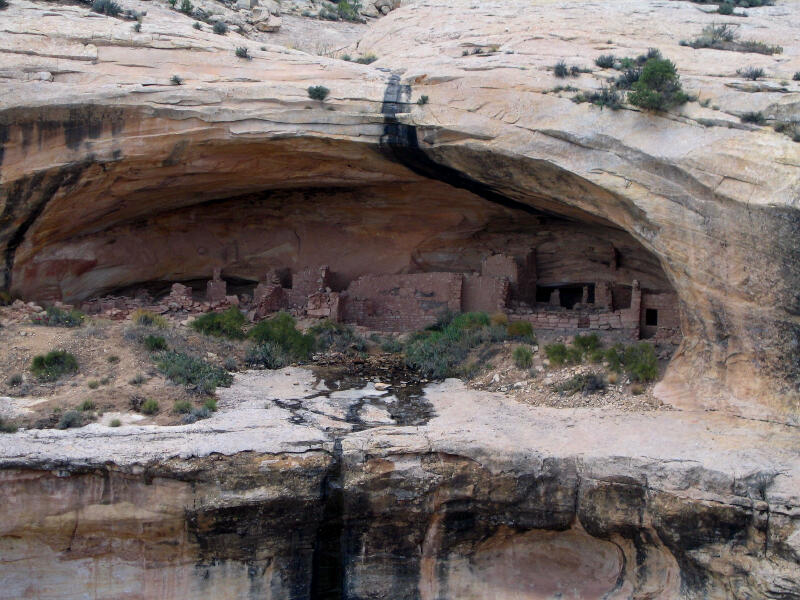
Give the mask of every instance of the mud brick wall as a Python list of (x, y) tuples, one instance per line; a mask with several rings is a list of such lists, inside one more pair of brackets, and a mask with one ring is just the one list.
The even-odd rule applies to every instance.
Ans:
[(505, 311), (508, 302), (510, 291), (510, 284), (508, 279), (489, 276), (475, 275), (466, 275), (463, 280), (462, 295), (462, 305), (461, 309), (463, 312), (482, 311), (491, 313)]
[(306, 297), (319, 291), (331, 286), (331, 278), (328, 268), (324, 267), (309, 267), (292, 275), (292, 291), (298, 296)]
[[(642, 294), (640, 323), (643, 334), (648, 337), (667, 338), (680, 334), (680, 319), (678, 309), (678, 300), (676, 294), (669, 292), (659, 292), (643, 290)], [(656, 309), (658, 312), (658, 325), (655, 327), (647, 326), (645, 321), (646, 309)]]
[(418, 274), (386, 275), (367, 275), (359, 278), (351, 283), (347, 291), (347, 299), (344, 303), (343, 314), (344, 320), (382, 331), (404, 331), (417, 329), (433, 324), (442, 312), (449, 310), (457, 312), (461, 310), (463, 274), (458, 273), (422, 273)]

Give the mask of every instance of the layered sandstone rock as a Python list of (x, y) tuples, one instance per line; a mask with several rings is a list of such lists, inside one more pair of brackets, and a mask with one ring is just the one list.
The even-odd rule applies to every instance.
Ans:
[[(740, 125), (737, 116), (753, 109), (784, 121), (797, 112), (798, 82), (756, 93), (735, 83), (741, 62), (764, 67), (772, 78), (789, 80), (798, 69), (798, 35), (786, 4), (754, 10), (740, 23), (743, 35), (782, 45), (785, 53), (776, 57), (684, 48), (677, 44), (719, 18), (689, 3), (633, 0), (603, 4), (603, 30), (596, 30), (597, 5), (514, 2), (472, 4), (461, 0), (439, 0), (402, 7), (374, 24), (353, 51), (379, 55), (373, 66), (361, 66), (249, 41), (233, 33), (223, 37), (192, 28), (192, 20), (161, 6), (132, 0), (129, 8), (149, 10), (139, 34), (128, 22), (98, 15), (82, 7), (17, 0), (4, 12), (0, 62), (6, 81), (0, 109), (2, 232), (6, 286), (27, 298), (70, 300), (128, 284), (206, 277), (214, 267), (260, 276), (276, 254), (287, 256), (297, 268), (314, 265), (298, 259), (298, 229), (284, 237), (263, 236), (244, 257), (235, 240), (245, 240), (252, 212), (271, 206), (262, 196), (245, 209), (225, 205), (229, 197), (312, 189), (315, 196), (350, 194), (365, 206), (339, 222), (334, 247), (371, 234), (374, 199), (391, 196), (407, 207), (387, 216), (386, 227), (403, 234), (401, 213), (414, 210), (433, 230), (468, 206), (485, 211), (530, 207), (580, 222), (624, 231), (656, 259), (679, 298), (684, 341), (661, 387), (662, 396), (684, 406), (708, 406), (771, 419), (796, 420), (799, 382), (800, 259), (797, 247), (800, 146), (772, 129)], [(670, 115), (603, 110), (549, 91), (559, 84), (548, 68), (561, 58), (588, 68), (598, 54), (635, 55), (655, 45), (676, 62), (686, 88), (720, 110), (691, 103)], [(396, 254), (387, 248), (375, 274), (414, 271), (415, 242), (407, 237)], [(597, 70), (569, 82), (584, 89), (599, 87), (613, 72)], [(321, 84), (332, 90), (326, 102), (310, 101), (306, 87)], [(450, 211), (427, 212), (437, 198), (450, 203)], [(237, 59), (234, 47), (248, 46), (253, 60)], [(166, 238), (177, 242), (166, 250), (152, 244)], [(229, 220), (223, 232), (216, 216), (222, 212)], [(170, 85), (171, 75), (180, 75), (184, 85)], [(414, 103), (424, 94), (431, 100), (425, 106)]]
[(307, 370), (237, 374), (234, 386), (221, 393), (220, 412), (205, 422), (170, 428), (125, 426), (115, 430), (93, 424), (81, 430), (24, 432), (0, 436), (0, 475), (4, 517), (0, 525), (0, 598), (315, 598), (479, 599), (488, 598), (790, 598), (799, 594), (800, 475), (796, 441), (792, 428), (718, 416), (662, 411), (640, 414), (580, 409), (561, 410), (526, 407), (499, 394), (470, 391), (454, 379), (429, 388), (410, 419), (408, 402), (386, 386), (328, 392)]

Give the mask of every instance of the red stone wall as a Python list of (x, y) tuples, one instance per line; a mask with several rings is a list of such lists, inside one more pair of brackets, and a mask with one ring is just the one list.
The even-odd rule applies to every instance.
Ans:
[(485, 311), (489, 313), (500, 312), (505, 312), (510, 292), (510, 284), (507, 279), (480, 275), (465, 275), (463, 280), (461, 312)]

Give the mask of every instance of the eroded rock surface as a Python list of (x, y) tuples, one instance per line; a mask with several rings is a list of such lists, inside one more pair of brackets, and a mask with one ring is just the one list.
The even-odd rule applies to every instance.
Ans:
[(96, 424), (70, 431), (28, 431), (0, 437), (0, 459), (4, 518), (0, 526), (0, 598), (291, 598), (402, 598), (415, 599), (488, 598), (791, 598), (799, 596), (800, 466), (794, 428), (706, 414), (663, 411), (636, 414), (596, 410), (531, 408), (497, 394), (469, 390), (454, 379), (427, 387), (424, 399), (432, 409), (418, 425), (395, 425), (390, 418), (377, 426), (353, 415), (377, 415), (380, 407), (397, 402), (395, 389), (336, 390), (327, 388), (304, 369), (237, 374), (234, 386), (221, 392), (220, 412), (204, 422), (172, 428), (125, 426), (113, 430)]

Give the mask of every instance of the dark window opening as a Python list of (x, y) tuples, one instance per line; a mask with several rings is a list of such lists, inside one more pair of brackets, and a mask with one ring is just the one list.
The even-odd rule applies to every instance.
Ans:
[(587, 286), (587, 303), (592, 305), (595, 301), (595, 285), (593, 284), (578, 284), (559, 286), (537, 286), (536, 295), (536, 302), (549, 303), (551, 295), (553, 291), (558, 290), (559, 292), (560, 306), (571, 310), (577, 304), (582, 302), (583, 298), (583, 288)]
[(645, 326), (658, 326), (658, 309), (645, 309)]

